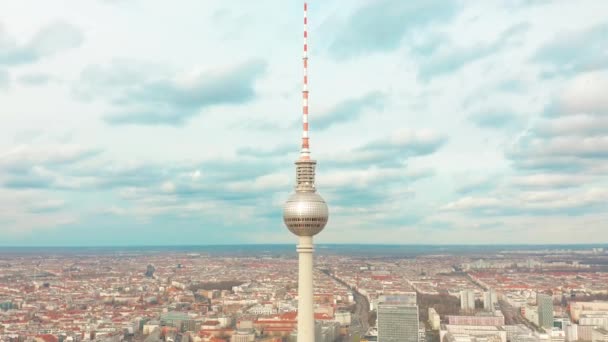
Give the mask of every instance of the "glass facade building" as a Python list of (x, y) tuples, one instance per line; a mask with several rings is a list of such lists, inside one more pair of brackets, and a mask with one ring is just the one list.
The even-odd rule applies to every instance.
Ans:
[(419, 323), (418, 306), (413, 304), (391, 303), (379, 303), (377, 313), (378, 335), (378, 342), (418, 342), (419, 328)]

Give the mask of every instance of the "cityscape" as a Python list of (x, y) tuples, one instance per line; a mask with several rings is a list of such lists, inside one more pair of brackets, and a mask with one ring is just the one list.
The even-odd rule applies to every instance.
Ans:
[(310, 0), (227, 1), (59, 0), (50, 2), (25, 0), (0, 2), (0, 268), (0, 342), (608, 342), (608, 20), (608, 4), (604, 1), (521, 0), (470, 2), (459, 0)]
[[(534, 342), (606, 341), (608, 334), (608, 246), (446, 247), (339, 245), (319, 245), (317, 249), (314, 267), (314, 341), (390, 341), (451, 342), (455, 341)], [(10, 248), (0, 252), (0, 341), (296, 341), (298, 296), (297, 258), (291, 245), (258, 245), (160, 248)]]

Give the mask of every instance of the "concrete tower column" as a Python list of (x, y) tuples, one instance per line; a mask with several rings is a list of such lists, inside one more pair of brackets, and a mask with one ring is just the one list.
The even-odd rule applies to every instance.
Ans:
[(299, 260), (298, 304), (298, 342), (315, 342), (313, 299), (313, 253), (314, 249), (312, 236), (300, 236), (297, 249)]

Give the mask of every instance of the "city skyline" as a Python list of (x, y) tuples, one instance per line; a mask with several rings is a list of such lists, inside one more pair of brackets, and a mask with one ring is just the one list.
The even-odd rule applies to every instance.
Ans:
[[(53, 5), (24, 1), (0, 4), (0, 81), (1, 125), (0, 139), (0, 245), (120, 245), (294, 243), (281, 222), (281, 208), (295, 182), (292, 164), (299, 152), (301, 61), (301, 1), (237, 2), (184, 2), (177, 6), (162, 2), (130, 0), (99, 0), (87, 4), (67, 0)], [(316, 243), (462, 244), (565, 243), (607, 243), (608, 105), (602, 90), (608, 89), (607, 55), (608, 9), (599, 1), (589, 1), (585, 7), (563, 2), (508, 1), (501, 4), (428, 1), (418, 4), (386, 0), (350, 2), (348, 6), (334, 1), (310, 1), (311, 63), (311, 148), (319, 161), (317, 184), (332, 211), (332, 219)]]

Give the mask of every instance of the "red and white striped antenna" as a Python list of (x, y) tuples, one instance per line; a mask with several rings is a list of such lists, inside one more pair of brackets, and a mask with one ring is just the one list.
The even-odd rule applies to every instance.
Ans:
[(310, 159), (309, 138), (308, 131), (309, 133), (308, 116), (309, 109), (308, 104), (309, 95), (308, 84), (308, 45), (307, 40), (308, 36), (307, 25), (307, 4), (305, 1), (304, 6), (304, 32), (303, 55), (303, 87), (302, 91), (303, 109), (302, 113), (303, 115), (303, 124), (302, 147), (301, 152), (300, 159)]

